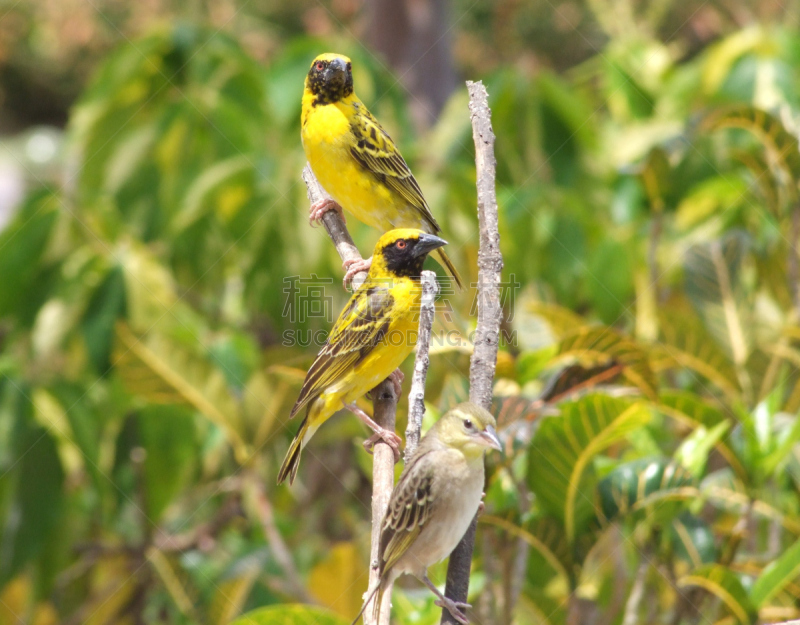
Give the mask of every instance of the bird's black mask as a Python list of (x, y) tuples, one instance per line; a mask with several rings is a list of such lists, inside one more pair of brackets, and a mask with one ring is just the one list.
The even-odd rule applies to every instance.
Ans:
[(309, 71), (307, 80), (309, 89), (315, 97), (312, 103), (313, 106), (335, 103), (347, 97), (353, 93), (353, 81), (350, 63), (338, 58), (330, 60), (316, 60), (312, 65)]

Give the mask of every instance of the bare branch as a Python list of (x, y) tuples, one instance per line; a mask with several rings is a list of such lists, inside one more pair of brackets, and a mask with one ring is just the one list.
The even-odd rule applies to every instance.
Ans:
[[(492, 392), (499, 340), (502, 311), (500, 303), (500, 282), (503, 263), (500, 249), (495, 179), (494, 134), (492, 130), (487, 91), (481, 82), (466, 81), (471, 103), (469, 104), (476, 155), (478, 209), (480, 240), (478, 259), (478, 318), (470, 369), (470, 400), (486, 409), (491, 410)], [(466, 602), (468, 593), (470, 570), (477, 523), (477, 515), (472, 522), (464, 537), (450, 556), (448, 567), (445, 595), (455, 601)], [(441, 623), (458, 623), (447, 610), (443, 609)]]
[[(394, 485), (394, 453), (388, 444), (380, 441), (375, 444), (373, 452), (373, 486), (372, 509), (372, 525), (369, 580), (368, 591), (379, 584), (379, 554), (381, 526), (387, 510)], [(374, 410), (373, 418), (377, 424), (391, 431), (395, 429), (397, 398), (393, 383), (387, 379), (372, 390)], [(372, 603), (378, 600), (377, 593), (365, 610), (363, 616), (365, 625), (390, 625), (391, 601), (383, 601), (377, 621), (373, 620)], [(391, 596), (391, 586), (386, 590), (387, 596)]]
[[(353, 241), (341, 217), (334, 211), (327, 211), (322, 218), (322, 222), (328, 234), (333, 242), (342, 261), (358, 261), (363, 259)], [(312, 204), (329, 197), (314, 175), (310, 165), (306, 164), (302, 176), (307, 188), (307, 196)], [(352, 290), (357, 290), (366, 280), (367, 272), (358, 272), (352, 280)]]
[[(369, 590), (378, 584), (378, 555), (380, 540), (380, 527), (386, 512), (394, 485), (394, 453), (389, 445), (379, 440), (374, 446), (373, 455), (372, 541), (370, 561)], [(377, 424), (391, 431), (395, 430), (397, 399), (393, 383), (387, 379), (370, 391), (373, 399), (373, 418)], [(363, 259), (340, 216), (335, 211), (328, 211), (322, 216), (322, 221), (340, 256), (343, 261), (357, 261)], [(317, 180), (307, 163), (302, 175), (307, 187), (308, 197), (312, 204), (328, 196)], [(376, 623), (373, 618), (371, 605), (366, 607), (364, 614), (365, 625), (390, 625), (391, 601), (384, 601), (381, 606), (381, 610)], [(357, 290), (367, 278), (367, 272), (358, 272), (352, 282), (352, 289)]]
[(415, 451), (420, 439), (422, 420), (425, 412), (424, 399), (425, 384), (429, 362), (429, 347), (435, 308), (434, 302), (438, 288), (435, 273), (431, 271), (423, 271), (421, 276), (422, 294), (419, 318), (419, 328), (417, 342), (417, 351), (409, 396), (409, 408), (407, 428), (405, 434), (405, 442), (404, 460), (406, 464)]

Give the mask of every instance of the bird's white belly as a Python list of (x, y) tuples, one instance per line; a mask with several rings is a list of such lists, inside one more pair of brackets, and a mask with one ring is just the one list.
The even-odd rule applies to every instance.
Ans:
[(427, 567), (444, 559), (450, 555), (466, 532), (480, 504), (484, 483), (484, 476), (482, 471), (469, 483), (465, 484), (461, 492), (453, 493), (441, 502), (441, 507), (437, 509), (437, 515), (442, 514), (436, 522), (424, 528), (417, 539), (395, 568), (400, 572), (422, 575), (426, 572)]

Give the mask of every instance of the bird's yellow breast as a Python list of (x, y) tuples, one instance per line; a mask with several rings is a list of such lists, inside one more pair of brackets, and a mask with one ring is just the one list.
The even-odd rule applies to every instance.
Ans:
[(385, 185), (380, 185), (373, 175), (363, 169), (353, 157), (350, 151), (354, 144), (355, 139), (351, 129), (351, 117), (357, 113), (354, 107), (358, 100), (349, 98), (333, 104), (312, 106), (312, 98), (304, 95), (301, 137), (306, 156), (318, 180), (335, 201), (361, 221), (380, 230), (388, 230), (395, 227), (415, 226), (419, 220), (411, 221), (399, 219), (406, 211), (405, 205), (400, 206), (397, 199)]
[(415, 346), (421, 295), (421, 287), (419, 282), (406, 278), (397, 280), (391, 288), (393, 302), (392, 311), (386, 315), (390, 322), (386, 332), (379, 344), (375, 346), (365, 358), (354, 367), (352, 374), (326, 390), (324, 395), (329, 396), (335, 395), (344, 398), (347, 403), (361, 397), (389, 376), (394, 370), (398, 368), (412, 351)]

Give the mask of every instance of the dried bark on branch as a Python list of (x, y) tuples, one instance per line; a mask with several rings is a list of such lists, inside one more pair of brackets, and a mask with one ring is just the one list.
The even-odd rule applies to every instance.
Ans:
[[(499, 341), (502, 312), (500, 301), (500, 283), (503, 264), (499, 241), (498, 214), (495, 186), (496, 163), (494, 153), (495, 136), (492, 130), (487, 91), (481, 82), (467, 81), (470, 113), (476, 156), (477, 188), (477, 207), (479, 220), (480, 238), (478, 260), (478, 318), (470, 369), (470, 401), (486, 409), (491, 410), (492, 391)], [(445, 595), (455, 601), (467, 602), (471, 562), (477, 524), (477, 515), (462, 540), (450, 556), (448, 567)], [(443, 608), (441, 623), (458, 623), (447, 610)]]
[[(373, 451), (372, 540), (370, 563), (369, 588), (373, 588), (377, 581), (378, 570), (377, 565), (381, 522), (385, 515), (394, 485), (394, 454), (390, 447), (381, 440), (375, 444)], [(373, 419), (378, 425), (391, 431), (395, 431), (395, 419), (398, 398), (391, 381), (387, 379), (370, 391), (373, 399)], [(357, 261), (362, 258), (339, 214), (334, 211), (327, 211), (322, 218), (323, 224), (334, 244), (343, 262), (348, 260)], [(306, 184), (308, 197), (312, 204), (328, 196), (315, 177), (309, 165), (306, 165), (301, 176)], [(387, 601), (381, 606), (381, 611), (377, 622), (373, 621), (371, 604), (365, 611), (364, 616), (365, 625), (389, 625), (391, 603)], [(367, 277), (367, 272), (358, 272), (351, 283), (354, 290), (361, 286)]]
[(431, 271), (423, 271), (421, 276), (422, 290), (422, 300), (420, 309), (417, 351), (409, 396), (409, 407), (407, 428), (405, 434), (406, 442), (403, 461), (407, 462), (416, 450), (420, 437), (422, 421), (425, 412), (424, 399), (426, 377), (429, 364), (429, 347), (435, 308), (435, 299), (438, 289), (435, 273)]
[[(375, 444), (373, 451), (373, 475), (372, 520), (369, 578), (368, 591), (377, 586), (379, 582), (379, 553), (381, 526), (386, 513), (394, 486), (394, 453), (389, 445), (381, 440)], [(374, 411), (373, 418), (379, 425), (391, 431), (395, 430), (397, 399), (393, 383), (387, 379), (376, 387), (372, 392)], [(391, 601), (383, 601), (377, 620), (373, 619), (373, 602), (378, 600), (377, 594), (365, 609), (363, 617), (365, 625), (390, 625)], [(391, 586), (388, 591), (390, 597)]]
[[(339, 255), (343, 262), (361, 260), (362, 256), (355, 245), (343, 220), (336, 211), (327, 211), (322, 218), (322, 223), (334, 244)], [(323, 199), (330, 198), (318, 181), (312, 171), (310, 165), (306, 164), (302, 172), (302, 176), (307, 188), (307, 195), (311, 203), (314, 204)], [(358, 272), (351, 282), (353, 291), (357, 290), (367, 278), (367, 272)]]

